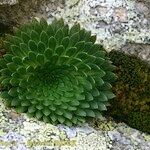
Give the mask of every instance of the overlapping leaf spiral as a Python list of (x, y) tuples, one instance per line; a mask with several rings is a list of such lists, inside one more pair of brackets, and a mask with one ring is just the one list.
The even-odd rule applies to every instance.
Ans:
[(114, 97), (114, 95), (111, 91), (111, 82), (115, 80), (116, 76), (113, 72), (114, 67), (106, 56), (106, 52), (100, 44), (95, 44), (96, 36), (91, 36), (91, 32), (85, 30), (80, 28), (79, 24), (76, 24), (70, 28), (62, 20), (54, 20), (49, 26), (43, 18), (39, 21), (34, 20), (30, 23), (23, 26), (16, 31), (15, 35), (8, 39), (5, 45), (7, 52), (0, 60), (1, 74), (1, 83), (3, 87), (1, 94), (7, 105), (13, 107), (19, 112), (25, 112), (29, 115), (53, 124), (62, 123), (70, 126), (74, 124), (79, 124), (84, 123), (87, 117), (92, 117), (101, 118), (101, 111), (106, 110), (106, 106), (109, 105), (108, 100)]

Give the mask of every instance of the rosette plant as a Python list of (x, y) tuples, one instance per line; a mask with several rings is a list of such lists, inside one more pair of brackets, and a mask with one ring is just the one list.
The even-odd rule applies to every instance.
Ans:
[(114, 68), (101, 45), (95, 44), (96, 36), (91, 36), (91, 32), (81, 29), (79, 24), (75, 24), (71, 28), (63, 22), (63, 19), (58, 20), (54, 20), (51, 24), (47, 24), (46, 20), (42, 19), (40, 21), (34, 20), (28, 24), (24, 25), (17, 30), (14, 35), (9, 37), (5, 43), (6, 53), (0, 60), (1, 74), (1, 79), (0, 77), (2, 88), (1, 95), (7, 105), (14, 108), (18, 112), (24, 112), (31, 116), (41, 120), (55, 124), (61, 123), (69, 126), (85, 122), (86, 118), (91, 117), (101, 118), (101, 111), (106, 110), (106, 106), (109, 105), (108, 100), (114, 97), (114, 95), (111, 91), (111, 82), (115, 80), (116, 76), (113, 72)]

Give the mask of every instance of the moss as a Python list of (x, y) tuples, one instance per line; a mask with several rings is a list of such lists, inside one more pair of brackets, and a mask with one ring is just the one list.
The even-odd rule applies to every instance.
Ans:
[(109, 53), (109, 57), (110, 57), (115, 66), (117, 66), (116, 71), (117, 76), (118, 74), (118, 81), (114, 83), (113, 88), (114, 93), (116, 93), (116, 98), (111, 101), (111, 105), (108, 111), (108, 114), (112, 116), (116, 119), (128, 123), (130, 126), (140, 130), (146, 132), (150, 133), (150, 126), (148, 126), (150, 123), (150, 71), (150, 66), (145, 62), (141, 60), (135, 56), (130, 56), (127, 54), (121, 52), (115, 51), (113, 51)]
[(149, 126), (150, 122), (150, 112), (141, 112), (137, 111), (139, 112), (131, 112), (130, 117), (129, 115), (128, 121), (129, 125), (133, 127), (141, 130), (142, 131), (150, 133), (150, 124)]

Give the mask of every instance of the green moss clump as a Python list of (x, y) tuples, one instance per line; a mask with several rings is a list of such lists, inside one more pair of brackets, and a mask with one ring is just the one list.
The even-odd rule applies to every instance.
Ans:
[(142, 131), (149, 133), (150, 133), (150, 125), (149, 127), (150, 121), (150, 65), (145, 62), (141, 60), (135, 56), (130, 56), (127, 54), (121, 52), (115, 51), (113, 51), (109, 53), (109, 57), (116, 67), (117, 65), (116, 73), (118, 77), (118, 81), (114, 83), (113, 88), (114, 93), (116, 93), (116, 98), (111, 101), (111, 105), (109, 109), (108, 113), (116, 119), (123, 121), (130, 125), (130, 126)]

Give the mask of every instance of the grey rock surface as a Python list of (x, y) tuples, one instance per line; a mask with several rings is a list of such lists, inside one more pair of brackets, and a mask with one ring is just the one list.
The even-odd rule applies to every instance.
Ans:
[[(67, 1), (61, 0), (55, 0), (51, 1), (46, 1), (41, 4), (40, 15), (38, 13), (37, 17), (45, 16), (50, 23), (54, 17), (59, 18), (64, 18), (65, 22), (69, 23), (71, 25), (76, 22), (80, 23), (82, 27), (92, 31), (92, 34), (97, 34), (97, 41), (103, 45), (108, 52), (114, 49), (117, 50), (125, 49), (128, 43), (140, 44), (145, 45), (150, 45), (150, 5), (149, 1), (125, 0), (65, 0)], [(149, 56), (149, 51), (143, 51), (144, 47), (138, 51), (138, 54), (134, 53), (136, 51), (133, 47), (129, 49), (130, 53), (133, 53), (142, 58), (149, 61), (150, 57)]]
[(18, 3), (18, 0), (0, 0), (0, 5), (4, 5), (8, 4), (9, 5), (14, 5)]

